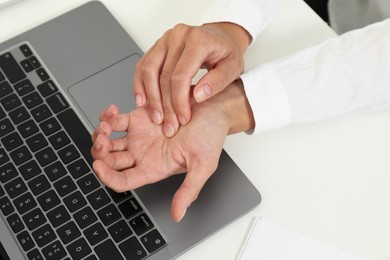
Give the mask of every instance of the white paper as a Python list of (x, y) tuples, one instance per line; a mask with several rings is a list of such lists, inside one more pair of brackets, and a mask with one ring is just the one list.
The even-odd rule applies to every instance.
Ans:
[(308, 237), (282, 226), (275, 224), (268, 220), (263, 218), (255, 218), (238, 256), (236, 260), (362, 260), (362, 258), (357, 257), (343, 251), (320, 242), (320, 241)]

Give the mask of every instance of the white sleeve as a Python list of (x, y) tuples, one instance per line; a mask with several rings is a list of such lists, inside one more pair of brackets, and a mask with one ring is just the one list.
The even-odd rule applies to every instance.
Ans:
[(251, 105), (255, 118), (256, 125), (254, 132), (261, 132), (281, 127), (289, 123), (300, 123), (320, 120), (341, 115), (357, 114), (376, 111), (390, 108), (390, 19), (365, 27), (328, 40), (319, 45), (301, 51), (288, 57), (262, 65), (244, 73), (242, 77), (248, 99)]
[(252, 37), (252, 42), (254, 42), (257, 36), (270, 22), (281, 4), (285, 0), (213, 0), (211, 4), (207, 9), (201, 20), (201, 24), (216, 22), (231, 22), (239, 25), (246, 29)]

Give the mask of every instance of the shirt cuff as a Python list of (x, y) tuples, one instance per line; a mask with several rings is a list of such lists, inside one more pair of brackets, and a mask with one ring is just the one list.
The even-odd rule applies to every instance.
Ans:
[(251, 131), (247, 132), (247, 134), (255, 134), (283, 127), (291, 121), (291, 111), (289, 102), (281, 81), (273, 67), (270, 65), (264, 65), (248, 71), (241, 75), (241, 78), (243, 82), (247, 98), (252, 109), (255, 121), (255, 128)]

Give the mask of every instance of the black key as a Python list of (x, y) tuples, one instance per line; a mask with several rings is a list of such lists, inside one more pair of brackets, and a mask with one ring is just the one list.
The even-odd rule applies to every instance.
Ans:
[(110, 201), (109, 197), (103, 189), (99, 189), (87, 196), (88, 201), (90, 202), (92, 206), (95, 210), (100, 208), (108, 204)]
[(37, 107), (32, 110), (31, 109), (31, 113), (37, 122), (40, 122), (46, 119), (52, 115), (51, 111), (50, 110), (47, 106), (48, 105), (43, 104)]
[(24, 103), (27, 107), (29, 109), (33, 108), (42, 103), (43, 101), (43, 100), (40, 96), (38, 92), (35, 91), (23, 97), (22, 99)]
[(65, 196), (69, 194), (77, 188), (73, 180), (68, 176), (67, 176), (54, 183), (54, 186), (58, 193), (61, 197)]
[(47, 224), (37, 229), (36, 231), (32, 232), (32, 235), (38, 245), (38, 246), (42, 247), (46, 245), (56, 239), (57, 237), (53, 230), (50, 226), (51, 225)]
[(93, 246), (99, 243), (108, 237), (108, 234), (100, 223), (97, 223), (95, 224), (84, 231), (84, 233), (88, 240), (91, 245)]
[(37, 199), (44, 211), (47, 211), (53, 208), (61, 203), (61, 202), (58, 196), (54, 191), (55, 190), (50, 190), (46, 192), (38, 197)]
[(61, 205), (47, 213), (47, 216), (52, 225), (56, 228), (57, 227), (63, 224), (69, 220), (70, 220), (70, 216), (68, 212), (64, 206), (62, 205)]
[(5, 183), (14, 178), (18, 176), (18, 173), (16, 169), (12, 163), (10, 162), (0, 167), (0, 182)]
[(70, 140), (64, 131), (61, 131), (55, 134), (50, 137), (49, 136), (49, 141), (56, 150), (60, 149), (61, 148), (70, 143)]
[(24, 44), (19, 47), (19, 48), (25, 57), (28, 57), (32, 55), (32, 51), (31, 50), (27, 44)]
[(4, 197), (0, 198), (0, 208), (4, 216), (6, 216), (14, 212), (15, 210), (10, 201), (8, 198), (9, 197)]
[(57, 120), (53, 117), (39, 124), (40, 126), (40, 127), (45, 134), (47, 136), (48, 136), (57, 131), (61, 128), (61, 127)]
[(31, 237), (27, 231), (24, 231), (17, 235), (17, 238), (20, 244), (25, 251), (29, 251), (31, 249), (35, 246), (34, 242)]
[(46, 71), (42, 68), (39, 69), (38, 70), (37, 68), (36, 73), (41, 80), (41, 81), (45, 81), (49, 79), (50, 78)]
[(11, 85), (6, 81), (2, 81), (4, 82), (0, 82), (0, 96), (1, 98), (4, 97), (12, 92), (12, 90)]
[(74, 214), (74, 219), (81, 229), (83, 229), (96, 222), (97, 220), (97, 218), (95, 214), (90, 207), (86, 207)]
[(79, 229), (74, 222), (73, 223), (72, 221), (57, 229), (57, 232), (61, 240), (64, 244), (67, 244), (81, 236)]
[(102, 209), (98, 211), (98, 215), (102, 221), (104, 225), (108, 226), (115, 222), (121, 218), (121, 216), (119, 212), (115, 207), (113, 204), (109, 204), (109, 205)]
[(40, 133), (37, 134), (27, 139), (26, 141), (28, 145), (32, 152), (35, 152), (47, 146), (48, 144), (45, 137)]
[(43, 225), (46, 221), (46, 219), (42, 212), (39, 208), (36, 208), (31, 211), (27, 213), (22, 217), (24, 222), (30, 231), (35, 229), (38, 227)]
[(10, 151), (22, 145), (23, 143), (23, 142), (20, 136), (17, 132), (14, 132), (1, 139), (1, 140), (5, 148), (9, 151)]
[(78, 186), (79, 186), (84, 194), (87, 194), (100, 187), (100, 184), (94, 175), (94, 174), (91, 173), (82, 178), (77, 181)]
[(131, 198), (131, 199), (126, 201), (119, 205), (119, 208), (120, 210), (126, 218), (130, 218), (142, 211), (142, 209), (139, 204), (135, 198)]
[(57, 161), (52, 164), (46, 167), (44, 170), (48, 178), (53, 182), (66, 175), (67, 171), (66, 170), (60, 161)]
[(56, 154), (54, 152), (51, 147), (47, 147), (37, 153), (35, 155), (39, 163), (42, 167), (44, 167), (49, 164), (55, 161), (57, 158)]
[(31, 65), (33, 69), (37, 69), (37, 68), (41, 67), (41, 65), (37, 58), (35, 56), (31, 56), (33, 57), (28, 58), (28, 60)]
[(85, 174), (90, 171), (90, 169), (83, 159), (80, 159), (73, 162), (67, 166), (68, 171), (69, 171), (74, 179), (77, 179)]
[(137, 235), (141, 235), (147, 231), (153, 228), (154, 226), (150, 219), (149, 218), (146, 214), (141, 214), (141, 215), (137, 217), (130, 221), (130, 224), (133, 229), (136, 233)]
[(14, 233), (17, 233), (23, 230), (24, 229), (24, 225), (22, 221), (19, 216), (15, 213), (16, 214), (13, 214), (7, 218), (7, 222), (8, 222), (11, 228)]
[(20, 63), (21, 67), (23, 68), (26, 73), (31, 72), (33, 70), (33, 66), (31, 64), (28, 59), (24, 59), (26, 60), (22, 60)]
[(11, 94), (1, 99), (2, 100), (0, 102), (3, 106), (6, 111), (9, 111), (21, 105), (21, 101), (20, 100), (17, 96), (16, 94)]
[(116, 193), (116, 192), (107, 187), (108, 188), (106, 188), (108, 192), (116, 203), (117, 203), (123, 200), (132, 196), (132, 193), (129, 191), (124, 192), (120, 193)]
[(8, 52), (0, 56), (0, 67), (6, 76), (12, 84), (25, 78), (26, 76), (21, 68), (14, 58), (11, 53)]
[(58, 151), (59, 158), (60, 157), (64, 164), (67, 164), (71, 162), (80, 157), (80, 155), (75, 146), (71, 144), (64, 148)]
[(41, 254), (38, 250), (39, 249), (34, 249), (26, 254), (28, 255), (27, 256), (29, 260), (43, 260), (43, 256)]
[(10, 153), (11, 158), (13, 159), (16, 165), (20, 165), (26, 162), (32, 158), (32, 156), (30, 152), (25, 145), (16, 149)]
[(63, 125), (70, 137), (74, 142), (87, 161), (89, 165), (92, 165), (93, 160), (90, 151), (92, 144), (91, 137), (89, 133), (85, 127), (72, 109), (68, 109), (57, 115), (59, 121)]
[(41, 194), (51, 188), (50, 184), (45, 176), (45, 175), (42, 174), (28, 182), (28, 185), (33, 193), (33, 194), (37, 196), (37, 195)]
[(18, 108), (9, 113), (9, 115), (11, 119), (14, 124), (18, 124), (30, 118), (30, 115), (26, 109), (27, 108), (21, 107)]
[(121, 250), (124, 255), (126, 259), (138, 260), (144, 258), (147, 254), (140, 243), (135, 237), (131, 237), (119, 245), (120, 250)]
[(46, 260), (59, 260), (66, 256), (67, 253), (59, 241), (56, 241), (42, 249), (42, 252)]
[(48, 81), (43, 83), (37, 86), (38, 91), (40, 92), (43, 97), (46, 97), (58, 91), (58, 89), (54, 83), (54, 82), (50, 80)]
[(131, 230), (124, 220), (120, 220), (120, 221), (114, 224), (108, 228), (108, 230), (113, 238), (117, 243), (131, 236), (132, 235), (132, 231)]
[(80, 209), (86, 205), (87, 203), (82, 194), (78, 191), (77, 191), (64, 198), (64, 200), (63, 200), (67, 207), (70, 212), (74, 212)]
[(10, 120), (8, 119), (4, 119), (0, 121), (0, 137), (4, 136), (8, 134), (14, 130), (15, 129), (12, 124)]
[(0, 148), (0, 165), (2, 165), (10, 160), (9, 159), (9, 158), (6, 152), (3, 148)]
[(35, 177), (41, 173), (41, 168), (40, 168), (35, 160), (32, 160), (23, 165), (19, 167), (19, 171), (24, 179), (27, 181)]
[[(107, 240), (95, 247), (95, 251), (99, 259), (108, 259), (123, 260), (123, 258), (117, 248), (111, 240)], [(132, 258), (126, 258), (129, 259), (134, 259)]]
[(16, 177), (18, 178), (14, 179), (3, 186), (11, 199), (16, 197), (27, 191), (27, 187), (24, 183), (23, 179), (20, 177)]
[(165, 240), (163, 239), (160, 233), (156, 230), (152, 230), (152, 231), (143, 236), (140, 240), (148, 251), (150, 253), (154, 252), (155, 251), (160, 248), (166, 244)]
[(73, 259), (81, 259), (90, 254), (92, 251), (88, 244), (87, 243), (84, 238), (81, 238), (67, 246), (67, 249)]
[(24, 138), (26, 138), (37, 132), (39, 130), (37, 126), (33, 120), (28, 120), (17, 127), (19, 131)]
[(47, 103), (48, 103), (50, 108), (52, 109), (54, 113), (57, 113), (69, 107), (69, 105), (61, 93), (58, 93), (46, 99)]
[(15, 90), (16, 90), (19, 95), (19, 96), (23, 96), (29, 93), (34, 90), (34, 86), (32, 84), (30, 80), (26, 79), (14, 85)]
[(30, 192), (28, 192), (26, 193), (14, 200), (14, 204), (16, 208), (20, 214), (23, 214), (31, 210), (37, 206), (37, 204), (35, 200), (32, 196)]

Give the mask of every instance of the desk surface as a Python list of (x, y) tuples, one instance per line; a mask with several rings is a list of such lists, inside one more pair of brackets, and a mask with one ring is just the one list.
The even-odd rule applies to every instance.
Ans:
[[(282, 129), (255, 136), (240, 134), (228, 137), (225, 147), (228, 152), (261, 192), (263, 197), (262, 204), (253, 211), (183, 255), (180, 259), (234, 259), (253, 216), (263, 216), (272, 221), (364, 258), (381, 260), (390, 259), (390, 161), (388, 157), (390, 153), (390, 111), (356, 117), (340, 118), (317, 123), (289, 126)], [(248, 51), (246, 58), (246, 67), (251, 67), (263, 61), (274, 59), (315, 44), (334, 35), (326, 24), (300, 0), (288, 0), (272, 23)], [(102, 0), (127, 31), (137, 42), (143, 50), (147, 50), (167, 29), (180, 22), (198, 25), (198, 18), (211, 0), (190, 1), (168, 0), (135, 1), (113, 0)], [(0, 42), (5, 40), (52, 18), (81, 4), (87, 0), (69, 0), (63, 1), (41, 0), (19, 0), (0, 8)]]

